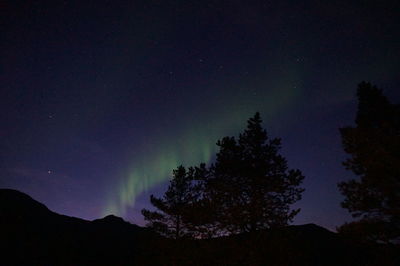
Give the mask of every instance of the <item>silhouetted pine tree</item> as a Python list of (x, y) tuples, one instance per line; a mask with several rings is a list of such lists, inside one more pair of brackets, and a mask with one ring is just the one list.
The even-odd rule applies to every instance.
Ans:
[(359, 223), (355, 222), (343, 225), (339, 231), (348, 233), (352, 232), (374, 240), (389, 241), (400, 237), (400, 110), (398, 105), (391, 104), (378, 88), (366, 82), (361, 82), (358, 87), (357, 93), (358, 99), (358, 109), (356, 119), (356, 127), (346, 127), (340, 129), (344, 150), (351, 156), (344, 162), (345, 168), (352, 171), (360, 178), (339, 183), (338, 186), (345, 199), (342, 203), (342, 207), (348, 209), (352, 216), (361, 218)]
[(189, 212), (193, 203), (196, 198), (196, 190), (193, 183), (193, 178), (195, 169), (190, 167), (187, 171), (184, 166), (180, 166), (175, 170), (173, 170), (173, 176), (167, 190), (162, 198), (158, 198), (151, 195), (150, 199), (153, 206), (157, 208), (157, 211), (150, 211), (146, 209), (142, 209), (142, 213), (145, 219), (148, 223), (147, 226), (164, 236), (177, 239), (185, 237), (190, 237), (193, 235), (192, 230), (194, 228), (187, 223), (185, 217), (190, 216)]
[(211, 198), (207, 196), (206, 190), (208, 179), (210, 175), (210, 171), (203, 162), (198, 166), (189, 168), (192, 172), (193, 179), (192, 184), (192, 199), (191, 203), (186, 206), (186, 209), (183, 215), (183, 218), (187, 225), (187, 227), (191, 232), (192, 236), (196, 238), (211, 238), (219, 235), (221, 231), (215, 222), (215, 213), (219, 211), (219, 210), (215, 208), (215, 205)]
[(248, 120), (247, 129), (239, 136), (238, 141), (233, 137), (226, 137), (216, 143), (220, 147), (216, 157), (216, 162), (210, 167), (205, 187), (205, 197), (209, 204), (210, 217), (214, 219), (214, 223), (225, 233), (236, 233), (253, 231), (287, 225), (300, 210), (291, 210), (290, 205), (301, 199), (301, 193), (305, 190), (299, 187), (304, 177), (299, 170), (289, 170), (286, 159), (278, 153), (281, 146), (281, 140), (277, 138), (269, 139), (266, 130), (262, 129), (260, 114), (256, 113), (254, 117)]

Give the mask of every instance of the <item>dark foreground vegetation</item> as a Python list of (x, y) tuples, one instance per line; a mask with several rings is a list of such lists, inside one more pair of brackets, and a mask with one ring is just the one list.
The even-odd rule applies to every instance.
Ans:
[(14, 190), (0, 189), (0, 198), (1, 265), (400, 265), (400, 257), (397, 246), (392, 244), (379, 244), (360, 242), (349, 240), (314, 224), (295, 226), (288, 226), (277, 229), (264, 230), (204, 240), (182, 239), (177, 240), (158, 236), (147, 229), (125, 222), (120, 217), (110, 216), (92, 221), (83, 220), (54, 213), (27, 195)]
[(110, 216), (92, 221), (87, 221), (54, 213), (27, 195), (14, 190), (0, 189), (0, 213), (1, 265), (8, 265), (400, 265), (400, 105), (391, 103), (378, 88), (369, 83), (363, 82), (357, 87), (358, 107), (354, 126), (340, 129), (344, 149), (348, 156), (343, 165), (354, 173), (355, 178), (338, 184), (339, 190), (345, 196), (341, 206), (347, 209), (356, 220), (338, 227), (339, 235), (313, 224), (294, 226), (288, 226), (301, 209), (292, 209), (293, 204), (300, 200), (304, 190), (301, 186), (304, 177), (300, 170), (290, 168), (286, 159), (279, 152), (282, 141), (278, 138), (270, 138), (263, 126), (259, 112), (247, 121), (247, 126), (238, 138), (226, 137), (217, 142), (219, 149), (214, 163), (208, 166), (204, 164), (187, 168), (180, 166), (174, 170), (168, 189), (161, 198), (151, 196), (150, 200), (155, 210), (141, 210), (147, 223), (147, 229), (131, 224), (118, 217)]
[[(257, 113), (247, 121), (247, 126), (237, 138), (227, 136), (217, 142), (218, 150), (215, 161), (210, 166), (202, 165), (187, 168), (180, 166), (174, 170), (170, 184), (163, 197), (159, 198), (151, 195), (150, 201), (157, 210), (151, 211), (143, 208), (142, 212), (148, 227), (163, 236), (175, 239), (188, 238), (196, 239), (213, 238), (221, 236), (231, 236), (239, 234), (250, 236), (257, 235), (268, 230), (272, 232), (279, 228), (287, 227), (301, 209), (293, 209), (292, 205), (301, 199), (304, 190), (301, 186), (304, 177), (299, 169), (290, 169), (287, 160), (279, 153), (282, 139), (270, 137), (262, 126), (261, 114)], [(400, 105), (391, 103), (380, 89), (368, 82), (361, 82), (357, 88), (358, 107), (354, 125), (340, 128), (343, 147), (348, 156), (343, 163), (347, 170), (353, 171), (356, 178), (338, 183), (338, 188), (345, 198), (341, 203), (342, 207), (347, 209), (356, 220), (338, 227), (338, 232), (357, 241), (381, 243), (400, 243)]]

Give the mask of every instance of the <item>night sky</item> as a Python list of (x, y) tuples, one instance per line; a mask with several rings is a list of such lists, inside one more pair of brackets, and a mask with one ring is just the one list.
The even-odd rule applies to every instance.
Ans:
[(144, 207), (149, 208), (149, 194), (162, 195), (172, 171), (178, 165), (190, 166), (212, 161), (216, 151), (216, 141), (224, 136), (238, 135), (246, 125), (246, 120), (259, 110), (270, 137), (282, 137), (282, 154), (287, 157), (290, 168), (299, 168), (305, 176), (303, 198), (297, 205), (303, 209), (295, 220), (296, 224), (313, 222), (331, 229), (352, 218), (340, 206), (341, 196), (335, 184), (354, 176), (340, 165), (346, 156), (342, 149), (338, 127), (353, 124), (357, 103), (355, 95), (357, 84), (363, 80), (370, 81), (382, 89), (392, 102), (400, 103), (400, 1), (90, 1), (13, 1), (1, 2), (0, 67), (0, 187), (18, 189), (47, 205), (52, 211), (91, 220), (113, 213), (140, 225), (144, 224), (140, 211)]

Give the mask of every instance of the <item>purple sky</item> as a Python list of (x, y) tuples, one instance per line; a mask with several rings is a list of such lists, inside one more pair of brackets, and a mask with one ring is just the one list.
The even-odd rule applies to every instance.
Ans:
[(149, 194), (160, 194), (165, 190), (169, 174), (179, 164), (190, 165), (212, 161), (217, 139), (230, 135), (237, 135), (246, 125), (246, 119), (259, 110), (270, 137), (282, 137), (282, 154), (287, 157), (290, 167), (300, 169), (306, 177), (304, 184), (306, 191), (298, 205), (303, 209), (294, 222), (299, 223), (313, 222), (332, 229), (350, 219), (346, 211), (340, 208), (342, 197), (335, 186), (339, 182), (353, 176), (340, 165), (346, 155), (342, 151), (338, 127), (353, 124), (356, 107), (355, 90), (362, 79), (377, 84), (393, 102), (399, 103), (400, 35), (400, 7), (398, 1), (334, 1), (324, 4), (318, 1), (209, 1), (6, 1), (1, 5), (3, 26), (1, 42), (0, 149), (0, 187), (14, 188), (26, 192), (56, 212), (93, 220), (113, 211), (134, 223), (143, 224), (140, 209), (149, 207)]

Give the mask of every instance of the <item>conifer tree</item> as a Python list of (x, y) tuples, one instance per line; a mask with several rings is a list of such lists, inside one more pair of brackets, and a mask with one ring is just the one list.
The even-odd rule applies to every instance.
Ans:
[(214, 222), (223, 231), (227, 233), (236, 233), (253, 231), (287, 225), (300, 210), (291, 210), (290, 205), (301, 199), (301, 193), (305, 190), (299, 187), (304, 177), (299, 170), (293, 170), (289, 169), (285, 158), (278, 153), (281, 146), (281, 140), (277, 138), (269, 139), (266, 130), (262, 129), (260, 114), (256, 113), (254, 117), (249, 119), (247, 127), (237, 140), (233, 137), (226, 137), (216, 143), (220, 147), (216, 157), (216, 162), (210, 167), (206, 185), (205, 196), (211, 203)]
[(173, 170), (173, 176), (167, 190), (162, 198), (158, 198), (152, 195), (150, 198), (152, 205), (158, 210), (152, 211), (146, 209), (142, 209), (142, 213), (145, 219), (148, 223), (147, 226), (166, 237), (178, 239), (192, 236), (193, 227), (188, 224), (186, 217), (188, 217), (190, 208), (194, 201), (196, 196), (196, 191), (193, 184), (193, 178), (195, 169), (190, 167), (187, 171), (184, 166), (179, 166), (177, 169)]
[(342, 207), (348, 209), (353, 217), (360, 218), (359, 222), (346, 224), (338, 230), (345, 232), (365, 230), (360, 235), (373, 240), (388, 241), (400, 238), (400, 109), (398, 105), (391, 104), (378, 88), (369, 83), (363, 82), (358, 85), (357, 93), (358, 99), (358, 108), (355, 127), (340, 128), (344, 150), (350, 156), (344, 163), (345, 167), (360, 178), (338, 183), (339, 189), (346, 199), (341, 203)]

